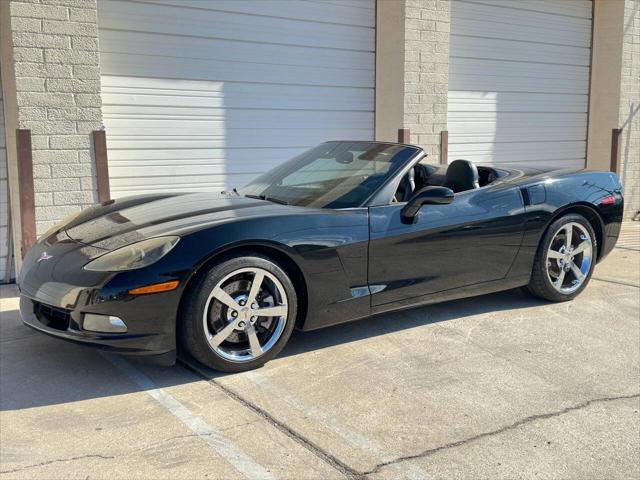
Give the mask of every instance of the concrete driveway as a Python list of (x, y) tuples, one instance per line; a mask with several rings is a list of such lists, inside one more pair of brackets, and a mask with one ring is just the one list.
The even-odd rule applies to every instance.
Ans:
[(324, 479), (349, 477), (378, 479), (481, 478), (639, 478), (640, 470), (640, 251), (633, 236), (598, 267), (589, 288), (575, 301), (563, 304), (542, 303), (517, 290), (396, 313), (309, 333), (296, 333), (282, 355), (259, 371), (221, 376), (184, 360), (173, 368), (152, 367), (46, 337), (23, 326), (18, 319), (15, 287), (4, 287), (0, 329), (0, 478), (128, 478), (235, 478)]

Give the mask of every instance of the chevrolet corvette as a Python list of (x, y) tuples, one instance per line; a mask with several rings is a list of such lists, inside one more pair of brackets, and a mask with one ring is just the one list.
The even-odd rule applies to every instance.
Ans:
[(21, 318), (28, 326), (55, 337), (127, 355), (145, 356), (163, 364), (173, 364), (179, 348), (207, 366), (232, 373), (258, 367), (278, 355), (295, 329), (311, 330), (399, 309), (522, 287), (546, 301), (570, 301), (587, 286), (596, 265), (613, 249), (619, 235), (623, 209), (622, 187), (616, 174), (578, 169), (549, 169), (512, 165), (478, 165), (466, 160), (455, 160), (447, 166), (427, 163), (427, 154), (418, 146), (370, 141), (334, 141), (321, 144), (266, 172), (244, 187), (223, 192), (153, 193), (108, 201), (74, 214), (46, 232), (26, 255), (19, 277)]

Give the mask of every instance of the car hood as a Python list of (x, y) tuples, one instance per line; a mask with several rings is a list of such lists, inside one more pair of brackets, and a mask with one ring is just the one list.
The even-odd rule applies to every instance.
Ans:
[(105, 250), (110, 250), (151, 237), (166, 235), (179, 235), (218, 224), (250, 217), (281, 213), (286, 210), (296, 208), (243, 197), (218, 193), (190, 193), (192, 194), (149, 195), (129, 197), (104, 203), (85, 210), (64, 228), (66, 234), (71, 240)]

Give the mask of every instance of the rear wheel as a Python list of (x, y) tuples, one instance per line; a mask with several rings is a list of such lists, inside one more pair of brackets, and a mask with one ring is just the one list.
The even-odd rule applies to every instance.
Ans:
[(528, 290), (534, 295), (547, 300), (556, 301), (566, 301), (575, 298), (587, 285), (593, 272), (597, 255), (597, 247), (595, 234), (591, 225), (583, 216), (576, 214), (569, 214), (557, 220), (551, 225), (540, 243), (537, 253)]
[(296, 292), (290, 279), (282, 269), (268, 258), (256, 255), (228, 259), (213, 267), (198, 281), (185, 300), (181, 321), (181, 335), (183, 345), (197, 360), (214, 369), (227, 372), (239, 372), (259, 367), (277, 355), (287, 342), (294, 328), (297, 310)]

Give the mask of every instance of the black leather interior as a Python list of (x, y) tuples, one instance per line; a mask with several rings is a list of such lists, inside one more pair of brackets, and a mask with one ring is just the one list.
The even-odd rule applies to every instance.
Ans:
[(415, 179), (415, 171), (412, 167), (403, 177), (399, 185), (394, 199), (398, 202), (405, 202), (409, 200), (415, 190), (416, 186)]
[(456, 193), (477, 188), (479, 188), (479, 176), (477, 168), (473, 163), (467, 160), (459, 159), (450, 163), (447, 169), (445, 180), (443, 186), (451, 189)]

